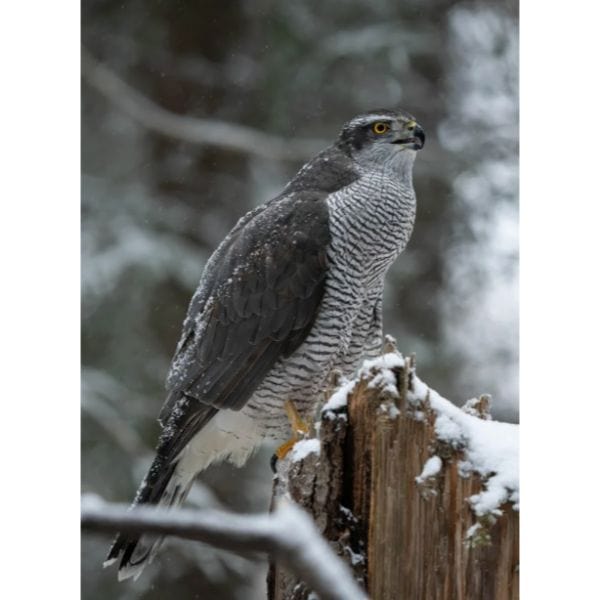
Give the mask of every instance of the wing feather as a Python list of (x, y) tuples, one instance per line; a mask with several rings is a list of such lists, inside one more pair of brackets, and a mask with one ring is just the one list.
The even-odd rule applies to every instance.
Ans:
[(177, 411), (177, 425), (170, 434), (174, 439), (168, 444), (172, 458), (194, 434), (197, 426), (204, 426), (206, 420), (194, 418), (196, 413), (205, 413), (207, 407), (214, 409), (241, 409), (279, 358), (291, 355), (307, 336), (317, 315), (324, 291), (328, 267), (327, 254), (330, 237), (326, 193), (294, 191), (278, 198), (244, 217), (211, 258), (188, 310), (181, 339), (175, 354), (167, 383), (169, 394), (159, 418), (164, 425), (173, 421), (172, 414)]

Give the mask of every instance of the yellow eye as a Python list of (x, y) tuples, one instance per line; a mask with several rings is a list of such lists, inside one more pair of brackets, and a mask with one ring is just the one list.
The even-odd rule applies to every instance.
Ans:
[(386, 133), (390, 128), (389, 124), (388, 124), (384, 122), (377, 122), (373, 124), (372, 128), (373, 132), (380, 135)]

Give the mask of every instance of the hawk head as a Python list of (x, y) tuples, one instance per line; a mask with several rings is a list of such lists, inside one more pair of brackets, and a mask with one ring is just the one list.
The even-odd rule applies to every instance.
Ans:
[(424, 146), (425, 138), (424, 130), (417, 122), (413, 116), (403, 110), (389, 110), (383, 109), (372, 111), (356, 116), (345, 124), (341, 130), (338, 142), (339, 146), (356, 161), (363, 164), (398, 162), (408, 160), (412, 163), (415, 153)]

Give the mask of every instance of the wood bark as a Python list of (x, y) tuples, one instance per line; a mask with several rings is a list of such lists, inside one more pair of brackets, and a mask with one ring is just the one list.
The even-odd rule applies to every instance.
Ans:
[[(348, 405), (339, 411), (323, 413), (319, 434), (321, 442), (320, 454), (312, 453), (299, 462), (288, 457), (278, 464), (273, 493), (274, 499), (287, 494), (311, 514), (323, 535), (354, 570), (355, 577), (374, 600), (516, 600), (518, 596), (519, 514), (509, 503), (501, 507), (502, 514), (476, 517), (467, 499), (481, 490), (482, 482), (478, 475), (461, 473), (462, 452), (438, 440), (435, 434), (435, 414), (426, 401), (416, 406), (407, 399), (412, 387), (414, 364), (408, 359), (404, 366), (393, 369), (398, 393), (373, 385), (374, 373), (361, 377), (348, 397)], [(289, 573), (273, 566), (268, 575), (269, 600), (308, 600), (311, 592)], [(434, 476), (417, 483), (425, 462), (434, 454), (442, 458), (442, 469)], [(488, 397), (482, 396), (478, 402), (464, 409), (487, 419)]]

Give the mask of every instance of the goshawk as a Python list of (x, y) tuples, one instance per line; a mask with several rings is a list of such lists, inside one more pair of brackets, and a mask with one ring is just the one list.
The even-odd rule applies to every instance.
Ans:
[[(210, 258), (189, 307), (167, 380), (168, 395), (159, 417), (162, 429), (155, 458), (137, 493), (134, 504), (181, 505), (196, 475), (215, 461), (226, 459), (241, 466), (265, 438), (280, 443), (291, 437), (288, 415), (310, 420), (333, 368), (351, 376), (361, 358), (377, 355), (382, 345), (382, 297), (385, 273), (407, 243), (412, 232), (416, 205), (411, 175), (416, 152), (424, 146), (425, 134), (412, 115), (400, 110), (378, 110), (356, 116), (344, 125), (336, 142), (305, 164), (279, 195), (243, 216)], [(106, 563), (119, 560), (119, 579), (138, 575), (155, 553), (160, 540), (120, 534), (112, 546)]]

